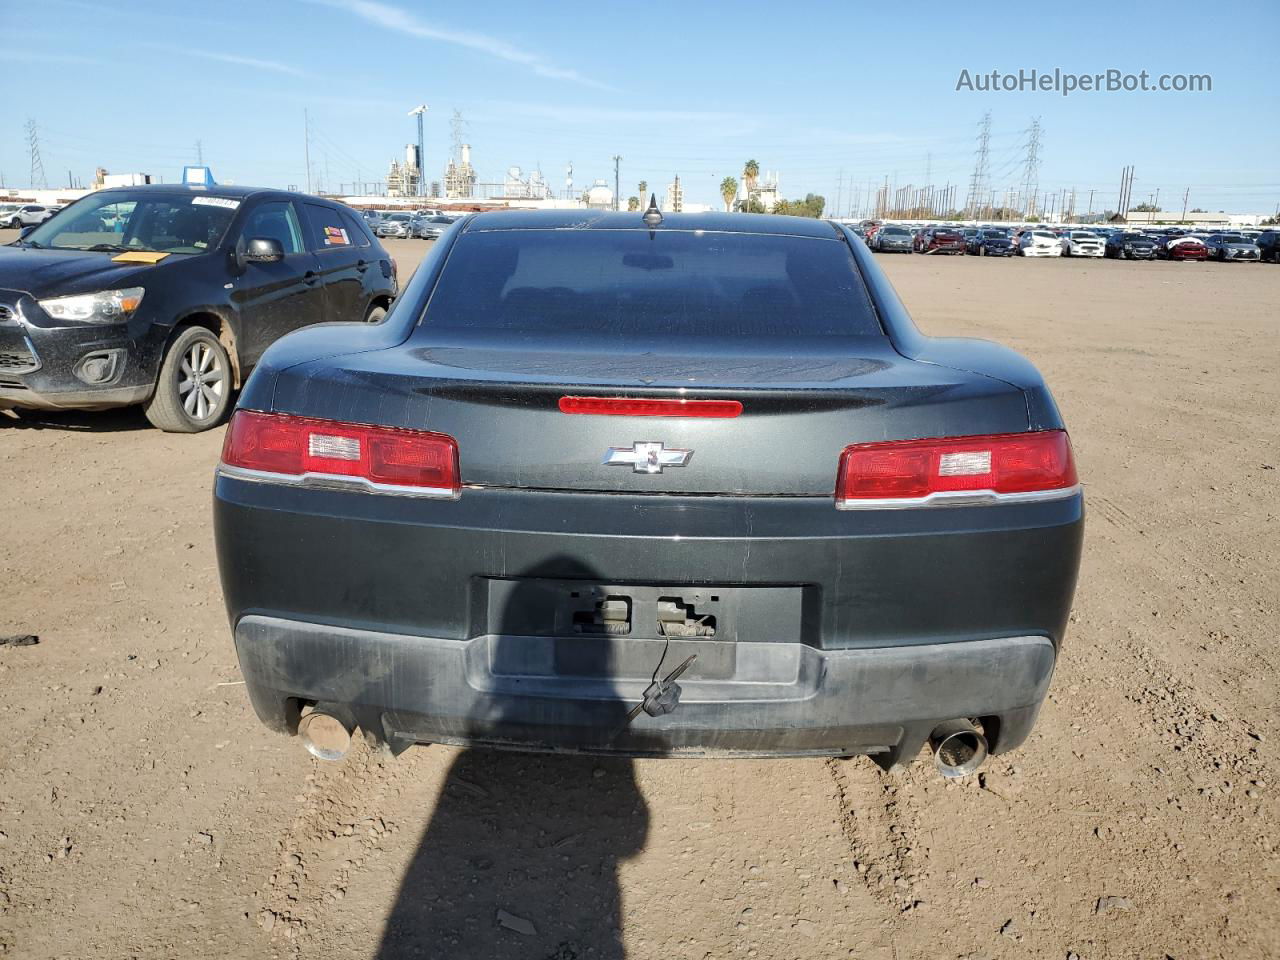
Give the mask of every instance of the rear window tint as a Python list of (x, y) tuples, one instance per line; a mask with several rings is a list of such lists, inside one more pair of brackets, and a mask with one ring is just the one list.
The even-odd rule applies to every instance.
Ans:
[(350, 231), (338, 209), (324, 205), (309, 202), (305, 204), (309, 229), (310, 249), (321, 253), (338, 249), (350, 249), (354, 244)]
[(883, 334), (850, 251), (842, 240), (707, 231), (643, 230), (505, 230), (465, 233), (455, 242), (428, 306), (423, 324), (433, 329), (543, 333), (579, 333), (623, 337), (703, 336), (718, 337), (846, 336)]
[(362, 247), (371, 246), (367, 230), (363, 225), (362, 218), (347, 210), (343, 210), (339, 212), (347, 226), (349, 237), (355, 245)]

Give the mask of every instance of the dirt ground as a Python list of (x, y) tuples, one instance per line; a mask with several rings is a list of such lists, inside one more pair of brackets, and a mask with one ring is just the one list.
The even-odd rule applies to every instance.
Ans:
[[(1280, 266), (1243, 264), (1088, 262), (896, 256), (881, 261), (926, 332), (996, 338), (1026, 353), (1048, 376), (1072, 432), (1089, 508), (1087, 546), (1070, 634), (1035, 735), (964, 783), (943, 782), (926, 756), (895, 775), (860, 760), (602, 762), (420, 747), (391, 762), (360, 749), (341, 764), (322, 764), (257, 722), (243, 694), (217, 584), (210, 526), (210, 486), (222, 432), (178, 437), (151, 430), (139, 413), (0, 417), (0, 486), (5, 504), (0, 556), (0, 634), (39, 633), (40, 645), (0, 649), (0, 954), (25, 958), (645, 958), (1232, 958), (1280, 957), (1280, 658), (1275, 641), (1280, 577)], [(396, 244), (403, 278), (425, 245)]]

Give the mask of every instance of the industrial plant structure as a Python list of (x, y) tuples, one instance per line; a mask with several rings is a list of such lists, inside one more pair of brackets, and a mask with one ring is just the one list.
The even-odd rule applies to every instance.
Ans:
[(417, 144), (406, 144), (405, 149), (405, 160), (403, 164), (392, 159), (386, 179), (386, 191), (388, 197), (409, 197), (419, 195), (419, 187), (422, 175), (420, 154)]
[(444, 176), (444, 196), (450, 199), (471, 199), (474, 195), (477, 182), (477, 174), (471, 162), (471, 145), (463, 143), (460, 147), (460, 155), (458, 159), (450, 158)]

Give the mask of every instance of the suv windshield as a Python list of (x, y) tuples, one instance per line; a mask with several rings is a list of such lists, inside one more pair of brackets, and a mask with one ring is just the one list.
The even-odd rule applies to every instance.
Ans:
[(56, 215), (29, 234), (23, 242), (33, 246), (78, 250), (157, 252), (169, 254), (200, 254), (217, 247), (235, 213), (240, 200), (200, 194), (183, 194), (114, 191), (92, 194)]
[(455, 243), (429, 303), (423, 324), (433, 330), (535, 334), (571, 334), (610, 338), (848, 336), (883, 334), (848, 246), (842, 240), (728, 232), (522, 229), (466, 232)]

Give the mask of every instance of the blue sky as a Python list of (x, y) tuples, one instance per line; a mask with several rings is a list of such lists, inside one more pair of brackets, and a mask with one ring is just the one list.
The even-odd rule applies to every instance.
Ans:
[[(176, 177), (201, 140), (205, 160), (220, 180), (281, 186), (306, 183), (303, 109), (310, 112), (312, 178), (326, 187), (378, 178), (416, 135), (409, 109), (425, 101), (427, 170), (442, 171), (450, 145), (450, 116), (460, 110), (482, 180), (498, 180), (511, 165), (541, 170), (558, 190), (571, 159), (577, 187), (612, 175), (611, 155), (620, 154), (624, 197), (643, 179), (659, 190), (678, 172), (690, 200), (714, 202), (723, 176), (738, 175), (748, 156), (780, 174), (786, 196), (817, 192), (846, 208), (873, 183), (957, 183), (963, 203), (983, 111), (992, 112), (991, 167), (993, 189), (1019, 185), (1029, 120), (1038, 115), (1044, 129), (1040, 189), (1076, 188), (1082, 211), (1092, 188), (1095, 209), (1114, 206), (1122, 166), (1136, 165), (1135, 203), (1160, 190), (1161, 206), (1177, 207), (1189, 186), (1191, 207), (1272, 213), (1280, 203), (1280, 89), (1275, 82), (1280, 4), (1269, 0), (1220, 5), (1084, 3), (1033, 14), (1015, 6), (711, 2), (446, 4), (419, 0), (273, 0), (171, 3), (154, 0), (0, 0), (0, 27), (5, 53), (0, 83), (0, 170), (8, 185), (27, 185), (30, 164), (23, 124), (35, 118), (48, 182), (90, 179), (95, 166)], [(973, 73), (1057, 68), (1076, 73), (1116, 70), (1212, 75), (1212, 93), (980, 93), (955, 90), (961, 68)]]

